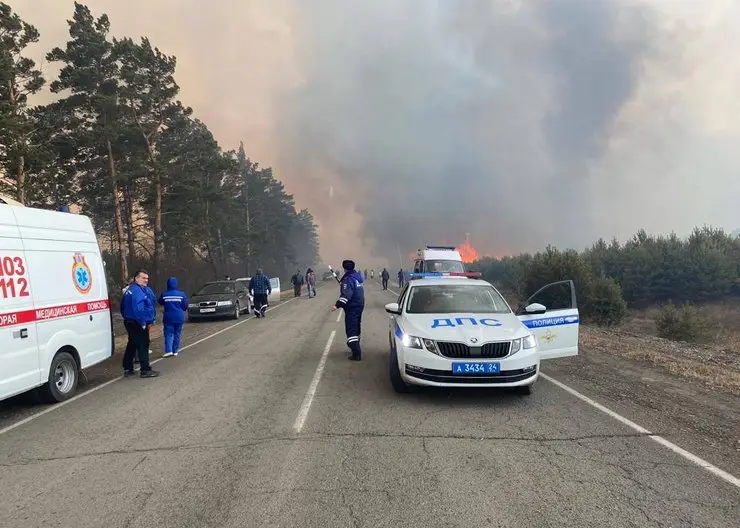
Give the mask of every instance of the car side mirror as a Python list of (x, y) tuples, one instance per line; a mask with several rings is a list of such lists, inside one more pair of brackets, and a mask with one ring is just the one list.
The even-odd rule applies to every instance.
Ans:
[(398, 303), (389, 303), (385, 305), (385, 311), (390, 314), (397, 315), (401, 315), (401, 311)]
[(238, 294), (239, 299), (240, 298), (243, 298), (245, 296), (245, 292), (244, 291), (240, 291)]
[(539, 303), (532, 303), (528, 305), (524, 308), (525, 314), (530, 315), (537, 315), (546, 313), (547, 310), (545, 306)]

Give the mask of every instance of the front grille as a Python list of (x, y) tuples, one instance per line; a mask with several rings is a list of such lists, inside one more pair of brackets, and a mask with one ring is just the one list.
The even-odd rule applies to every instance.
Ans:
[(445, 357), (454, 358), (465, 358), (470, 357), (470, 347), (462, 343), (446, 342), (438, 342), (436, 344), (441, 355)]
[(473, 357), (490, 358), (503, 358), (509, 355), (511, 345), (510, 341), (503, 342), (487, 343), (481, 346), (472, 347), (462, 343), (437, 341), (436, 344), (441, 355), (448, 358), (469, 358)]
[(511, 341), (505, 342), (487, 343), (482, 346), (482, 352), (481, 356), (488, 358), (503, 358), (509, 355), (511, 347)]
[(457, 383), (474, 385), (477, 384), (492, 384), (511, 383), (525, 380), (534, 376), (537, 372), (537, 368), (533, 367), (529, 369), (505, 370), (496, 375), (488, 374), (464, 375), (458, 374), (454, 374), (450, 371), (446, 371), (416, 367), (411, 369), (409, 365), (406, 365), (405, 372), (409, 376), (424, 380), (441, 383)]

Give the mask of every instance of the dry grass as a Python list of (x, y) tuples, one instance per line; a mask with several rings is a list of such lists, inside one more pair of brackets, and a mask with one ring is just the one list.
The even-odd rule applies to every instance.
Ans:
[(712, 345), (694, 345), (676, 342), (657, 337), (633, 332), (628, 329), (613, 330), (584, 325), (580, 334), (579, 345), (588, 350), (597, 350), (604, 353), (650, 364), (671, 375), (689, 381), (697, 382), (711, 389), (740, 395), (740, 355), (735, 351)]
[(629, 359), (651, 364), (670, 374), (682, 379), (698, 382), (710, 388), (740, 395), (740, 298), (723, 301), (696, 306), (704, 333), (699, 342), (693, 344), (668, 340), (657, 337), (656, 319), (659, 312), (659, 307), (630, 312), (624, 323), (618, 329), (610, 330), (583, 325), (580, 344), (589, 349), (597, 349)]

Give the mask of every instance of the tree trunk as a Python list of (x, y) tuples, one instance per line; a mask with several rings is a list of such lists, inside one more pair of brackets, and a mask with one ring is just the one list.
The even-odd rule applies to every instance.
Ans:
[(156, 162), (153, 146), (148, 136), (141, 131), (146, 144), (148, 155), (154, 174), (155, 202), (154, 221), (154, 239), (155, 243), (154, 254), (154, 260), (155, 276), (158, 276), (162, 260), (165, 250), (164, 245), (162, 223), (162, 184), (161, 175)]
[(19, 156), (17, 172), (16, 181), (16, 198), (18, 202), (25, 205), (25, 159), (23, 155)]
[(136, 265), (135, 261), (136, 257), (135, 234), (134, 219), (133, 202), (130, 189), (126, 187), (123, 192), (126, 218), (126, 223), (128, 228), (127, 233), (128, 254), (129, 260), (129, 265), (132, 269)]
[(119, 258), (121, 269), (121, 284), (126, 285), (129, 277), (126, 255), (124, 250), (125, 244), (124, 228), (121, 211), (121, 207), (119, 197), (119, 189), (116, 177), (112, 146), (109, 137), (106, 142), (109, 166), (109, 175), (111, 183), (112, 197), (116, 230), (117, 240), (119, 248)]

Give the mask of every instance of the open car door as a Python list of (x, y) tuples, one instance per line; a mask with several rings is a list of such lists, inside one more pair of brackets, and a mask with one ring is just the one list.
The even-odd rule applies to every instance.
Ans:
[(517, 309), (517, 316), (523, 324), (533, 332), (537, 341), (541, 359), (550, 359), (578, 355), (579, 324), (580, 320), (573, 280), (565, 280), (546, 285), (539, 290)]

